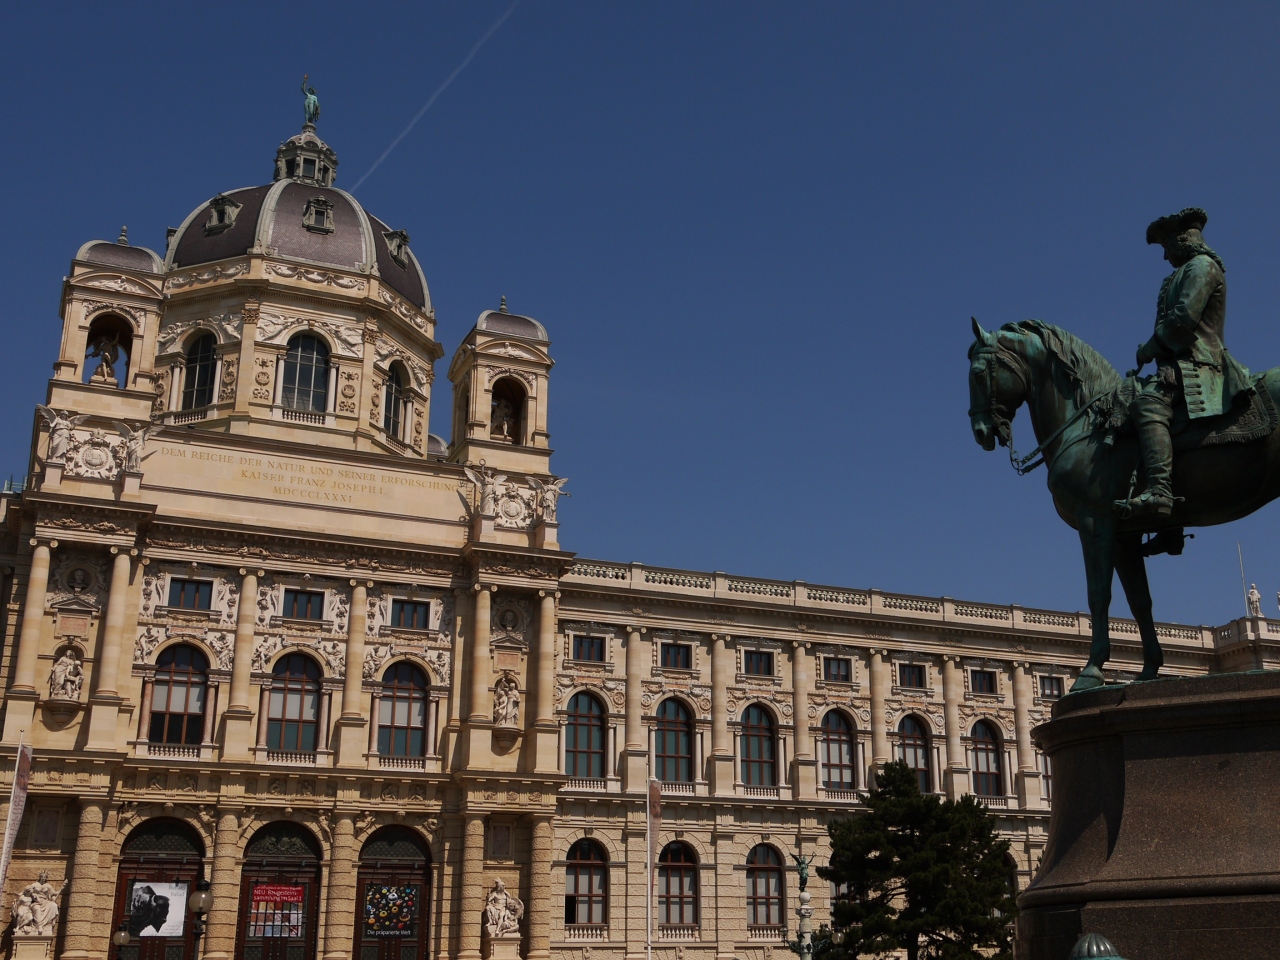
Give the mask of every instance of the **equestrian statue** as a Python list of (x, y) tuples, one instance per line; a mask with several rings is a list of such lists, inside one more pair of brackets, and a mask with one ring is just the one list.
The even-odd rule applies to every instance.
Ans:
[[(970, 421), (975, 440), (986, 450), (1005, 445), (1020, 475), (1044, 463), (1048, 486), (1060, 517), (1079, 532), (1084, 554), (1092, 628), (1090, 655), (1071, 692), (1105, 685), (1102, 668), (1110, 656), (1109, 612), (1113, 572), (1118, 576), (1141, 635), (1144, 665), (1138, 680), (1155, 679), (1164, 660), (1154, 624), (1144, 557), (1160, 553), (1182, 554), (1186, 527), (1220, 524), (1242, 518), (1280, 496), (1280, 433), (1276, 430), (1280, 400), (1280, 367), (1255, 376), (1230, 355), (1223, 341), (1226, 307), (1225, 266), (1202, 237), (1208, 214), (1197, 207), (1154, 221), (1147, 229), (1147, 244), (1160, 244), (1173, 270), (1160, 287), (1153, 335), (1137, 349), (1137, 367), (1123, 377), (1088, 344), (1065, 331), (1039, 320), (1025, 320), (989, 333), (973, 320), (974, 341), (969, 350)], [(1019, 457), (1012, 447), (1012, 418), (1025, 402), (1038, 445), (1030, 455)], [(1140, 377), (1143, 366), (1154, 360), (1155, 373)]]

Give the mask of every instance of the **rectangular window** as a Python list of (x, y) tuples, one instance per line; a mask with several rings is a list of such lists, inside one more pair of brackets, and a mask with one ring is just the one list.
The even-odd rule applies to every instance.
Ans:
[(209, 610), (211, 606), (212, 583), (207, 581), (200, 581), (174, 578), (170, 580), (169, 599), (168, 605), (174, 608), (198, 610)]
[(1044, 754), (1040, 754), (1040, 759), (1043, 776), (1043, 793), (1045, 800), (1052, 802), (1052, 771), (1050, 758)]
[(605, 658), (604, 653), (604, 638), (591, 636), (573, 636), (572, 659), (584, 661), (603, 662)]
[(826, 657), (824, 661), (824, 679), (829, 682), (850, 683), (852, 677), (851, 660), (847, 658)]
[(974, 694), (997, 694), (996, 674), (992, 671), (980, 670), (975, 670), (970, 672), (971, 689)]
[(755, 650), (745, 650), (743, 660), (743, 670), (746, 675), (769, 676), (774, 676), (773, 653), (769, 651)]
[(393, 600), (390, 626), (395, 628), (424, 630), (429, 628), (430, 610), (430, 602), (403, 600)]
[(1061, 677), (1051, 676), (1040, 676), (1040, 694), (1043, 699), (1058, 699), (1062, 697), (1063, 693), (1063, 681)]
[(924, 666), (915, 664), (899, 664), (899, 686), (906, 688), (924, 689), (926, 687)]
[(303, 158), (303, 176), (309, 178), (314, 178), (316, 171), (316, 161), (311, 158)]
[(288, 619), (317, 620), (323, 619), (324, 596), (323, 592), (315, 592), (290, 589), (285, 589), (284, 594), (284, 602), (282, 616)]
[(682, 669), (691, 669), (692, 663), (691, 648), (688, 644), (672, 643), (662, 643), (661, 648), (661, 666), (665, 668)]

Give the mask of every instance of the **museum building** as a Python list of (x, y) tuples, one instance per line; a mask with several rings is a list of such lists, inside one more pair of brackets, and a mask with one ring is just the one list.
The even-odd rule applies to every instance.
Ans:
[[(796, 852), (826, 862), (828, 821), (858, 814), (871, 769), (892, 757), (907, 760), (926, 792), (979, 795), (1012, 843), (1011, 880), (1025, 886), (1043, 847), (1053, 780), (1030, 735), (1069, 685), (1090, 644), (1088, 615), (583, 559), (561, 548), (557, 503), (565, 482), (550, 472), (550, 335), (540, 322), (501, 308), (482, 312), (449, 361), (450, 441), (427, 432), (436, 360), (443, 358), (427, 283), (403, 225), (381, 221), (335, 185), (338, 158), (309, 125), (278, 148), (272, 183), (219, 193), (171, 230), (164, 255), (118, 240), (83, 244), (62, 287), (62, 343), (35, 427), (26, 488), (0, 497), (5, 606), (3, 741), (6, 798), (19, 742), (35, 747), (30, 792), (3, 894), (6, 909), (23, 890), (24, 921), (8, 933), (10, 950), (43, 932), (46, 956), (132, 960), (406, 960), (518, 956), (533, 960), (639, 960), (646, 947), (646, 799), (651, 778), (662, 785), (651, 937), (660, 960), (771, 960), (795, 937)], [(1275, 664), (1280, 625), (1255, 616), (1218, 628), (1159, 625), (1171, 672), (1191, 674)], [(1138, 671), (1141, 647), (1132, 621), (1113, 622), (1116, 676)], [(814, 880), (815, 926), (827, 918), (832, 890)], [(207, 910), (193, 913), (188, 897), (208, 884)], [(45, 871), (56, 900), (35, 889)]]

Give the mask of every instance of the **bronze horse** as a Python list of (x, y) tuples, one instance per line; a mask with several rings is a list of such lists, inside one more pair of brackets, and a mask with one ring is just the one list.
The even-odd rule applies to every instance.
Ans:
[[(969, 349), (970, 422), (976, 441), (986, 450), (1012, 445), (1011, 422), (1017, 409), (1025, 402), (1048, 469), (1047, 483), (1060, 517), (1079, 532), (1084, 554), (1092, 629), (1090, 657), (1071, 691), (1090, 689), (1105, 684), (1101, 668), (1110, 657), (1109, 613), (1113, 571), (1118, 575), (1142, 639), (1144, 665), (1138, 680), (1155, 679), (1164, 660), (1154, 624), (1144, 556), (1160, 552), (1181, 553), (1182, 527), (1220, 524), (1245, 517), (1280, 495), (1280, 429), (1252, 442), (1203, 446), (1175, 452), (1173, 472), (1174, 509), (1171, 517), (1122, 521), (1114, 512), (1113, 503), (1128, 496), (1139, 458), (1136, 437), (1100, 430), (1088, 406), (1111, 394), (1122, 382), (1119, 373), (1087, 343), (1049, 324), (1031, 319), (988, 333), (974, 320), (975, 343)], [(1274, 403), (1280, 406), (1280, 367), (1263, 374), (1265, 388)], [(1143, 534), (1158, 535), (1144, 544)]]

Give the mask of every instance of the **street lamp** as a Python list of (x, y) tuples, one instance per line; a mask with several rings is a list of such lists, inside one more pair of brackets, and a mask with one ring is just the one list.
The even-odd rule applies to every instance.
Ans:
[(197, 959), (200, 955), (200, 941), (205, 933), (205, 918), (212, 908), (213, 898), (210, 889), (210, 883), (206, 880), (199, 880), (196, 885), (195, 891), (189, 896), (188, 905), (191, 912), (195, 914), (195, 920), (193, 928), (193, 934), (195, 941), (195, 955)]
[[(127, 925), (127, 921), (122, 921), (117, 929), (112, 935), (112, 943), (118, 948), (122, 948), (131, 941), (131, 937), (128, 931)], [(117, 953), (119, 956), (119, 949)]]

